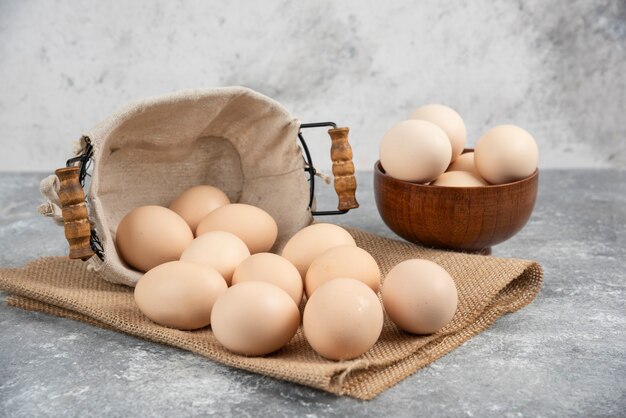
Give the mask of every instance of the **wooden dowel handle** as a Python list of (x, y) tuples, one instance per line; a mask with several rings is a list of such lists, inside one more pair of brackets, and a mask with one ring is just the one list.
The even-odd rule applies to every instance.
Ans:
[(88, 216), (88, 210), (85, 201), (85, 194), (79, 180), (79, 167), (66, 167), (55, 170), (55, 173), (59, 179), (59, 196), (64, 224), (65, 236), (69, 244), (69, 258), (86, 260), (94, 255), (90, 242), (91, 228)]
[(338, 210), (347, 210), (359, 207), (355, 194), (356, 192), (356, 179), (354, 175), (355, 171), (354, 165), (352, 160), (353, 156), (352, 150), (348, 140), (349, 128), (344, 127), (330, 129), (328, 132), (332, 140), (331, 151), (331, 157), (333, 164), (332, 170), (334, 177), (334, 184), (335, 190), (338, 196)]

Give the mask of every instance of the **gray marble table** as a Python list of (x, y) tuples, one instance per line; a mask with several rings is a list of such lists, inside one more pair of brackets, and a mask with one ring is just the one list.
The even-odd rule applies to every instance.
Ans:
[[(0, 306), (0, 416), (23, 417), (46, 416), (182, 416), (214, 414), (244, 416), (495, 416), (626, 416), (626, 171), (606, 170), (542, 171), (538, 203), (530, 222), (517, 236), (493, 249), (496, 256), (538, 259), (545, 268), (545, 285), (534, 303), (518, 312), (501, 318), (495, 325), (446, 356), (418, 372), (371, 401), (360, 401), (226, 367), (191, 353), (70, 320)], [(39, 199), (37, 187), (42, 174), (0, 174), (0, 266), (16, 266), (38, 256), (65, 254), (67, 247), (61, 230), (34, 212)], [(393, 236), (379, 218), (372, 197), (372, 173), (364, 172), (358, 174), (360, 209), (329, 221), (355, 226), (388, 236)], [(320, 194), (320, 206), (331, 206), (335, 203), (329, 189)]]

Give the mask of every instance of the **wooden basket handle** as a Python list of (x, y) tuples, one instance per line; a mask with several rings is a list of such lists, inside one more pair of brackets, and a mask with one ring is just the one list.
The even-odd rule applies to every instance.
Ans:
[(341, 127), (337, 128), (333, 128), (328, 131), (332, 141), (331, 150), (331, 159), (333, 163), (332, 170), (334, 177), (334, 187), (338, 197), (338, 211), (354, 209), (359, 207), (355, 194), (356, 192), (356, 179), (354, 175), (355, 171), (354, 165), (352, 160), (353, 156), (352, 149), (348, 140), (349, 127)]
[(79, 180), (79, 174), (80, 168), (77, 166), (58, 168), (55, 173), (59, 179), (59, 196), (64, 224), (65, 236), (69, 244), (69, 258), (86, 260), (95, 254), (90, 246), (91, 228), (88, 216), (88, 210), (86, 204), (84, 191)]

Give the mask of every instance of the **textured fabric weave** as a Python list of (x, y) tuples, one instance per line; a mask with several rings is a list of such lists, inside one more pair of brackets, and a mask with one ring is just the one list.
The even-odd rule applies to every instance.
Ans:
[(371, 350), (357, 359), (340, 362), (329, 361), (316, 354), (307, 343), (301, 329), (286, 347), (270, 355), (262, 357), (245, 357), (227, 352), (216, 340), (209, 328), (195, 331), (181, 331), (160, 326), (147, 319), (135, 305), (131, 288), (103, 281), (82, 262), (60, 257), (38, 259), (23, 267), (0, 270), (0, 288), (10, 292), (7, 302), (14, 306), (78, 320), (191, 351), (227, 365), (318, 388), (340, 395), (347, 395), (361, 399), (370, 399), (426, 365), (449, 352), (488, 327), (503, 314), (516, 311), (531, 302), (540, 290), (543, 275), (541, 265), (531, 261), (447, 252), (423, 248), (404, 242), (388, 239), (358, 230), (350, 230), (359, 246), (371, 253), (380, 266), (383, 277), (394, 266), (405, 259), (424, 258), (437, 262), (451, 274), (457, 285), (459, 297), (458, 309), (452, 322), (439, 332), (428, 336), (411, 335), (401, 331), (386, 316), (381, 338)]

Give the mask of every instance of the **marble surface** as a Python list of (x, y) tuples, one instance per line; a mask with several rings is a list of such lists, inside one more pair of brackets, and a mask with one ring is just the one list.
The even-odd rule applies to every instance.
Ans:
[[(50, 171), (69, 156), (72, 141), (126, 104), (146, 97), (188, 88), (243, 84), (278, 100), (306, 123), (329, 119), (351, 128), (357, 169), (372, 168), (381, 136), (394, 124), (405, 118), (417, 106), (436, 101), (456, 108), (466, 121), (470, 146), (487, 128), (504, 123), (520, 124), (535, 136), (541, 150), (541, 167), (626, 167), (626, 142), (614, 140), (626, 136), (622, 114), (626, 106), (626, 4), (625, 0), (520, 1), (512, 0), (410, 1), (383, 2), (368, 0), (297, 2), (282, 0), (251, 2), (243, 0), (191, 1), (149, 0), (19, 0), (0, 0), (0, 165), (0, 170)], [(326, 147), (312, 149), (319, 168), (330, 167)]]
[[(521, 311), (501, 318), (495, 325), (431, 365), (424, 368), (371, 401), (360, 401), (225, 367), (191, 353), (69, 320), (0, 305), (0, 416), (23, 417), (46, 416), (98, 416), (115, 417), (138, 416), (191, 416), (215, 414), (221, 416), (476, 416), (480, 417), (565, 416), (623, 416), (626, 406), (626, 311), (626, 276), (623, 269), (626, 250), (626, 170), (548, 170), (541, 173), (538, 202), (531, 220), (517, 236), (493, 249), (496, 256), (538, 259), (545, 269), (545, 285), (535, 301)], [(66, 244), (61, 230), (34, 212), (39, 199), (36, 185), (43, 174), (0, 173), (0, 266), (16, 266), (38, 256), (66, 254)], [(393, 237), (379, 218), (372, 197), (372, 173), (358, 173), (360, 208), (342, 217), (327, 219)], [(320, 190), (320, 207), (332, 206), (335, 200), (329, 188)]]

